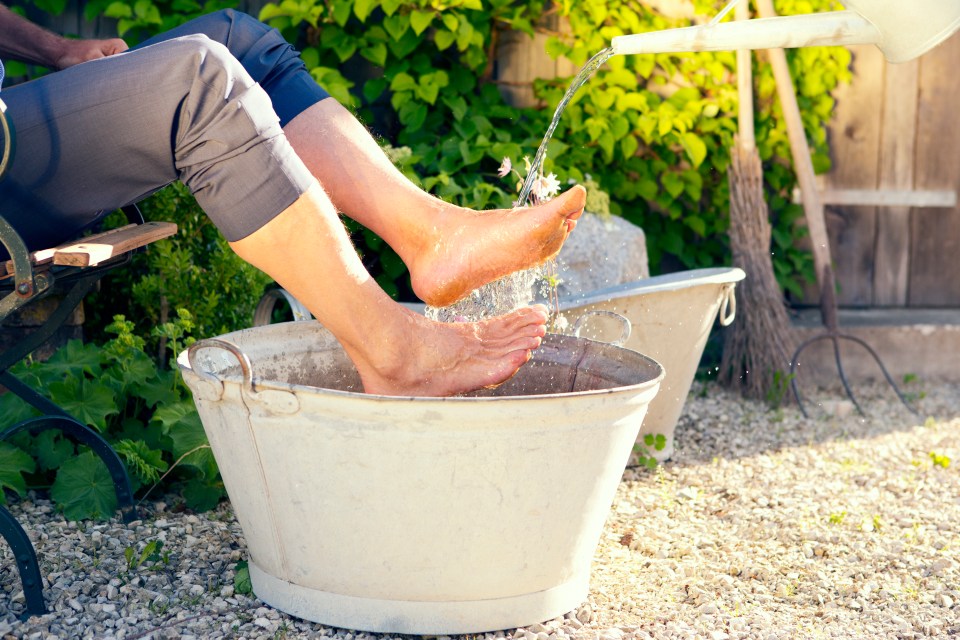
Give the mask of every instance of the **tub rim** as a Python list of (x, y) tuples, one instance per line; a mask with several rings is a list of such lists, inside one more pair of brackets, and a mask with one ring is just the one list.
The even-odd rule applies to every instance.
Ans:
[(579, 294), (561, 301), (560, 308), (562, 312), (593, 304), (615, 300), (634, 295), (673, 291), (691, 287), (712, 284), (734, 284), (743, 280), (746, 276), (745, 272), (737, 267), (712, 267), (674, 272), (637, 280)]
[[(666, 374), (665, 369), (659, 362), (651, 357), (631, 349), (592, 339), (548, 332), (544, 339), (552, 335), (555, 339), (582, 341), (630, 353), (652, 368), (657, 375), (647, 380), (627, 385), (622, 385), (611, 388), (541, 394), (490, 396), (444, 396), (440, 397), (373, 394), (297, 384), (275, 380), (260, 379), (252, 372), (252, 392), (275, 391), (316, 396), (331, 396), (339, 398), (351, 398), (359, 401), (379, 403), (411, 400), (429, 404), (437, 403), (488, 402), (496, 401), (527, 402), (597, 396), (628, 392), (637, 393), (658, 389)], [(203, 380), (207, 379), (207, 374), (216, 377), (221, 384), (234, 384), (244, 393), (250, 393), (244, 386), (243, 374), (224, 375), (197, 371), (190, 364), (186, 348), (176, 358), (177, 366), (183, 376), (189, 373)], [(274, 326), (278, 328), (293, 324), (304, 329), (305, 321), (291, 321), (246, 329), (225, 334), (216, 339), (230, 341), (231, 337), (242, 333), (267, 331)], [(324, 332), (330, 333), (314, 320), (314, 326)], [(520, 367), (528, 366), (529, 362)]]

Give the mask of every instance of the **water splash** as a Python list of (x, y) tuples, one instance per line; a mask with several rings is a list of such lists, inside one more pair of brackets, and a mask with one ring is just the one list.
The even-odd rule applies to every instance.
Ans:
[[(483, 286), (451, 306), (439, 308), (426, 306), (426, 317), (442, 322), (471, 321), (502, 315), (532, 302), (536, 296), (535, 286), (545, 272), (551, 268), (550, 263), (536, 268), (517, 272)], [(547, 148), (563, 112), (575, 94), (614, 53), (613, 48), (606, 48), (592, 57), (575, 77), (555, 110), (552, 120), (531, 164), (515, 205), (519, 207), (527, 206), (533, 185), (538, 176), (546, 154)]]

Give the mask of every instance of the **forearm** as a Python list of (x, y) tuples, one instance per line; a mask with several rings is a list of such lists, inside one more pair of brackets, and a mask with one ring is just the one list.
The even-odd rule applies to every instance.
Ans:
[(6, 58), (53, 68), (57, 67), (57, 61), (63, 56), (65, 48), (65, 39), (32, 23), (9, 10), (6, 6), (0, 4), (0, 58)]

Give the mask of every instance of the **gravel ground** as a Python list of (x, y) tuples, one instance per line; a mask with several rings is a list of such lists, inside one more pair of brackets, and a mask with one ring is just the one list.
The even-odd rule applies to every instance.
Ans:
[[(595, 557), (589, 601), (565, 617), (520, 629), (475, 636), (469, 640), (509, 638), (516, 640), (617, 640), (657, 638), (792, 638), (915, 638), (960, 636), (960, 385), (910, 384), (922, 417), (912, 416), (885, 387), (856, 387), (870, 416), (862, 419), (836, 389), (825, 390), (810, 398), (813, 417), (805, 420), (793, 406), (776, 412), (738, 398), (713, 385), (695, 385), (678, 426), (675, 456), (654, 471), (626, 469)], [(0, 556), (0, 636), (44, 640), (59, 638), (308, 638), (331, 636), (344, 640), (375, 639), (377, 634), (350, 632), (299, 621), (234, 591), (234, 572), (245, 555), (242, 535), (227, 505), (207, 514), (184, 513), (160, 501), (146, 506), (145, 519), (132, 523), (66, 523), (48, 501), (36, 497), (11, 508), (28, 529), (39, 554), (50, 614), (19, 621), (25, 603), (11, 555), (4, 544)], [(167, 562), (148, 560), (131, 568), (125, 555), (153, 541), (163, 541)]]

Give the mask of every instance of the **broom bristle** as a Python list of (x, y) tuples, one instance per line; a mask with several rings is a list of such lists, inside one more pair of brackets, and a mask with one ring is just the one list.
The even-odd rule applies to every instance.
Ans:
[(731, 164), (728, 175), (730, 190), (730, 239), (734, 265), (746, 272), (746, 279), (737, 286), (738, 303), (736, 321), (724, 331), (724, 344), (719, 377), (721, 383), (740, 390), (745, 397), (781, 401), (790, 358), (794, 348), (794, 341), (782, 293), (774, 275), (771, 256), (771, 229), (768, 219), (768, 209), (764, 198), (762, 166), (756, 149), (746, 149), (735, 143), (731, 153)]

